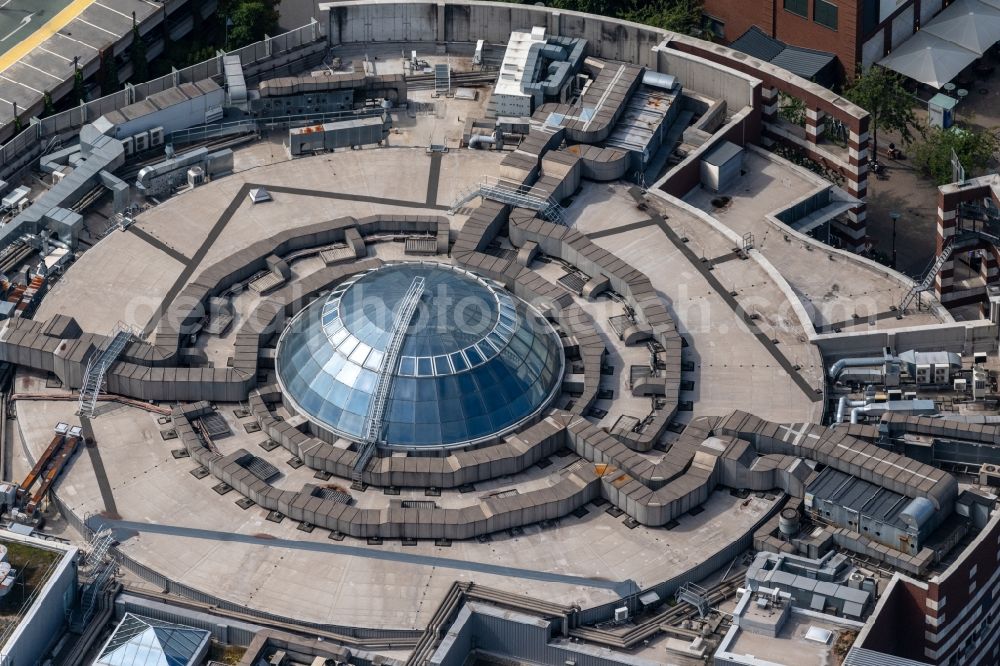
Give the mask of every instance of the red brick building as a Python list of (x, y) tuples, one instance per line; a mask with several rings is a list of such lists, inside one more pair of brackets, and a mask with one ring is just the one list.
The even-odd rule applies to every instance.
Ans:
[(878, 61), (949, 4), (951, 0), (704, 0), (704, 13), (710, 19), (715, 38), (727, 44), (734, 42), (754, 25), (765, 34), (789, 45), (828, 52), (836, 56), (841, 77), (851, 77), (859, 66), (866, 67)]
[(878, 663), (882, 666), (920, 666), (927, 664), (942, 666), (993, 666), (1000, 663), (1000, 513), (994, 511), (984, 528), (945, 571), (924, 582), (898, 574), (894, 576), (845, 661), (845, 666), (861, 666)]

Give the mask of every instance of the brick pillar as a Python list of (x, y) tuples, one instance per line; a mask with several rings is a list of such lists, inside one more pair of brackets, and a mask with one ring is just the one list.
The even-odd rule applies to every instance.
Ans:
[(822, 119), (824, 115), (822, 111), (815, 109), (806, 109), (806, 123), (805, 128), (807, 141), (813, 144), (818, 143), (822, 125)]
[(778, 118), (779, 100), (779, 93), (777, 88), (764, 85), (761, 88), (762, 102), (762, 118), (763, 122), (770, 123), (776, 122)]
[(848, 222), (840, 232), (846, 247), (855, 252), (866, 250), (867, 224), (867, 208), (864, 202), (867, 196), (868, 178), (868, 155), (869, 147), (868, 118), (866, 117), (856, 122), (856, 126), (850, 128), (848, 137), (849, 167), (846, 176), (845, 188), (849, 194), (861, 200), (863, 204), (848, 211)]
[(993, 246), (988, 246), (981, 251), (984, 257), (981, 268), (981, 275), (984, 281), (987, 286), (1000, 284), (1000, 248)]
[[(940, 256), (948, 240), (955, 235), (958, 223), (957, 210), (961, 198), (947, 195), (939, 191), (937, 215), (937, 232), (935, 256)], [(943, 303), (948, 300), (954, 289), (954, 254), (942, 266), (935, 278), (935, 289), (939, 298)]]

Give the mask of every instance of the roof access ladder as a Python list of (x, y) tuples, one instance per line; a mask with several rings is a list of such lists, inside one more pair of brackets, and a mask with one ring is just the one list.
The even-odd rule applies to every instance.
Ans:
[(93, 417), (98, 398), (104, 387), (105, 376), (109, 368), (114, 364), (129, 342), (136, 337), (135, 332), (132, 328), (122, 322), (118, 322), (110, 334), (108, 343), (91, 355), (84, 376), (83, 384), (80, 390), (78, 412), (80, 416)]
[(413, 278), (408, 290), (401, 300), (392, 325), (392, 335), (387, 345), (378, 373), (378, 381), (366, 414), (364, 441), (359, 444), (359, 450), (352, 472), (352, 483), (357, 485), (362, 483), (362, 474), (374, 456), (376, 445), (381, 436), (386, 406), (393, 382), (404, 340), (425, 288), (425, 280), (421, 275)]

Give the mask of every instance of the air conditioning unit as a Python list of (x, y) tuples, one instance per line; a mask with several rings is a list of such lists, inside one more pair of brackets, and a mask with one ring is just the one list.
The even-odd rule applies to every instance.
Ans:
[(143, 132), (133, 136), (135, 147), (135, 152), (137, 153), (145, 151), (149, 148), (149, 132)]
[(919, 384), (930, 384), (932, 379), (931, 373), (932, 371), (932, 366), (928, 364), (921, 364), (916, 366), (915, 381)]
[(196, 166), (187, 170), (187, 181), (190, 187), (195, 188), (205, 183), (205, 172), (203, 168)]
[(628, 608), (626, 607), (619, 607), (614, 610), (614, 622), (623, 622), (627, 620), (629, 615)]
[(156, 147), (164, 144), (164, 127), (157, 127), (149, 130), (150, 143), (150, 147)]
[(963, 378), (956, 378), (953, 382), (953, 391), (964, 393), (967, 389), (967, 380)]
[(124, 148), (126, 157), (132, 156), (135, 151), (134, 137), (127, 137), (121, 140)]

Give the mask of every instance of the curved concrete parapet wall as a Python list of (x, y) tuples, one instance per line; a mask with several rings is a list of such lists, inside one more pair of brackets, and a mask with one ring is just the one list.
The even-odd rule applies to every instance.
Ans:
[[(155, 345), (137, 339), (129, 344), (106, 374), (108, 391), (144, 401), (184, 402), (207, 399), (224, 402), (240, 402), (256, 384), (260, 348), (281, 330), (282, 317), (290, 316), (321, 290), (353, 273), (380, 265), (379, 260), (364, 260), (352, 264), (328, 267), (298, 281), (294, 290), (282, 289), (264, 301), (245, 319), (237, 333), (232, 368), (186, 367), (180, 356), (181, 341), (206, 316), (206, 301), (268, 267), (273, 257), (336, 243), (348, 243), (357, 253), (364, 250), (363, 238), (371, 235), (425, 233), (437, 234), (437, 251), (448, 251), (449, 223), (445, 217), (377, 215), (359, 219), (344, 217), (280, 233), (256, 243), (205, 269), (180, 292), (160, 319)], [(21, 318), (6, 321), (0, 332), (0, 360), (54, 373), (68, 389), (82, 386), (87, 363), (95, 351), (107, 346), (107, 336), (81, 332), (76, 324), (38, 322)]]

